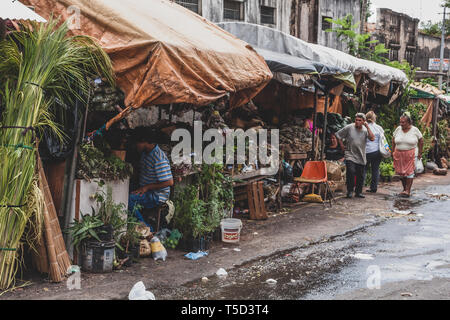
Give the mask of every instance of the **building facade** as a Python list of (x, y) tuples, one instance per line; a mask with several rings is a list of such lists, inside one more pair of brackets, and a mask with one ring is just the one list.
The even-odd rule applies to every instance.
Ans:
[(401, 61), (405, 60), (412, 64), (414, 63), (418, 47), (418, 39), (419, 35), (418, 30), (419, 19), (413, 18), (405, 14), (396, 12), (385, 8), (377, 8), (377, 19), (375, 33), (371, 35), (385, 46), (389, 51), (387, 58), (392, 61)]
[(330, 25), (326, 22), (325, 18), (330, 18), (335, 19), (344, 17), (349, 13), (353, 15), (355, 23), (359, 23), (365, 11), (363, 9), (366, 0), (247, 0), (175, 0), (175, 2), (199, 14), (214, 23), (226, 21), (240, 21), (268, 26), (297, 37), (308, 42), (315, 43), (340, 50), (345, 50), (343, 44), (337, 40), (336, 35), (325, 31)]

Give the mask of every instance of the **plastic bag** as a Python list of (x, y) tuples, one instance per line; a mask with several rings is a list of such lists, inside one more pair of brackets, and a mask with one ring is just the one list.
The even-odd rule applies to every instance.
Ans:
[(419, 158), (417, 156), (415, 159), (415, 173), (422, 173), (424, 172), (424, 168), (423, 163), (421, 159), (417, 159)]
[(417, 156), (415, 159), (415, 173), (422, 173), (424, 172), (424, 168), (423, 163), (421, 159), (417, 159), (419, 158)]
[(149, 291), (146, 291), (146, 290), (145, 286), (141, 280), (134, 285), (129, 294), (128, 299), (131, 300), (155, 300), (155, 297), (153, 293)]
[(157, 238), (156, 236), (151, 239), (151, 246), (152, 256), (154, 260), (162, 259), (164, 262), (167, 256), (167, 252), (163, 245), (161, 243), (158, 237)]
[(390, 158), (392, 154), (391, 149), (387, 140), (383, 133), (380, 136), (379, 145), (379, 149), (381, 154), (383, 158)]
[(147, 257), (151, 255), (151, 246), (147, 239), (146, 241), (146, 239), (140, 241), (140, 257)]

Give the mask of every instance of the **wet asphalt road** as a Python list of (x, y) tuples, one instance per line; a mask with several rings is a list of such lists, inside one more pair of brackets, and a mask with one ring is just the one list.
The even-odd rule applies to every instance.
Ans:
[(431, 186), (423, 190), (417, 190), (410, 199), (402, 199), (392, 195), (392, 213), (374, 218), (372, 226), (320, 243), (310, 245), (246, 264), (229, 271), (228, 276), (222, 280), (214, 276), (206, 281), (198, 280), (179, 288), (154, 288), (153, 292), (161, 299), (188, 299), (265, 300), (340, 299), (402, 299), (406, 298), (431, 299), (450, 299), (450, 197), (438, 197), (443, 194), (450, 195), (450, 186)]

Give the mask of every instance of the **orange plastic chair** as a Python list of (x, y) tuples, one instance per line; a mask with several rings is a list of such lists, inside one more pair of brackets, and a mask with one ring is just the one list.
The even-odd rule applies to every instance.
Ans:
[(313, 184), (313, 189), (312, 193), (314, 193), (314, 184), (323, 184), (326, 186), (324, 204), (327, 200), (327, 194), (330, 193), (330, 197), (329, 201), (331, 207), (332, 205), (331, 201), (334, 197), (332, 192), (328, 183), (326, 161), (308, 161), (305, 165), (301, 177), (295, 178), (294, 181), (300, 183), (309, 183)]

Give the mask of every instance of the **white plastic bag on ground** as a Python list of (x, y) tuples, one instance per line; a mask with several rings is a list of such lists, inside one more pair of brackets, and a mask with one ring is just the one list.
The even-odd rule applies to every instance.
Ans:
[(131, 300), (155, 300), (155, 297), (153, 293), (149, 291), (146, 291), (146, 290), (145, 286), (141, 280), (134, 285), (129, 294), (128, 299)]
[(216, 275), (219, 277), (226, 277), (228, 274), (225, 269), (221, 268), (216, 272)]

